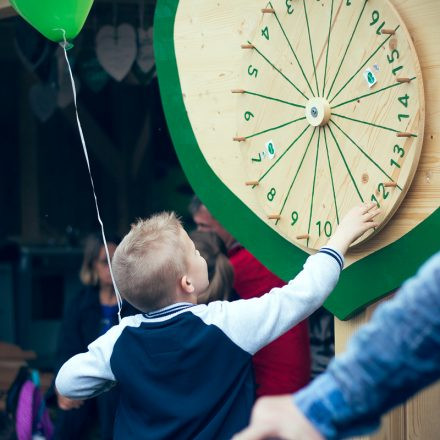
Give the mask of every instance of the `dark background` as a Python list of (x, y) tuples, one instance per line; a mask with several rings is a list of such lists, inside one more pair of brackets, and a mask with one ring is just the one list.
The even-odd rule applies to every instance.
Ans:
[[(78, 291), (82, 241), (87, 234), (99, 229), (91, 185), (76, 123), (73, 103), (64, 108), (57, 107), (46, 121), (37, 116), (30, 102), (31, 90), (38, 86), (44, 102), (49, 94), (57, 93), (60, 83), (57, 67), (59, 45), (47, 41), (20, 18), (10, 17), (0, 20), (0, 134), (0, 293), (0, 340), (17, 344), (23, 348), (37, 350), (39, 366), (50, 369), (61, 317), (66, 303)], [(100, 212), (106, 231), (124, 236), (133, 220), (161, 210), (175, 210), (191, 226), (186, 209), (192, 192), (178, 162), (168, 133), (160, 99), (157, 80), (153, 71), (145, 76), (134, 66), (121, 83), (109, 78), (101, 91), (94, 91), (87, 84), (84, 71), (85, 60), (95, 58), (95, 36), (101, 25), (128, 23), (138, 28), (140, 24), (140, 1), (112, 1), (96, 0), (83, 30), (68, 53), (79, 88), (78, 99), (79, 113), (87, 145)], [(143, 3), (144, 29), (152, 25), (155, 1), (147, 0)]]

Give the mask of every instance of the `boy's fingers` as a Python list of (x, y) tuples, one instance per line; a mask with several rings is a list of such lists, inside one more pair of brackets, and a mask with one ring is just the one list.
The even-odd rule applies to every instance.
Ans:
[(381, 210), (378, 208), (374, 209), (376, 210), (372, 210), (363, 215), (366, 221), (369, 221), (374, 218), (381, 213)]
[(363, 227), (364, 232), (377, 227), (381, 224), (380, 223), (370, 221), (372, 222), (366, 222), (364, 225), (364, 229)]
[(362, 205), (362, 214), (365, 214), (369, 212), (373, 207), (377, 207), (377, 204), (374, 202), (369, 202)]

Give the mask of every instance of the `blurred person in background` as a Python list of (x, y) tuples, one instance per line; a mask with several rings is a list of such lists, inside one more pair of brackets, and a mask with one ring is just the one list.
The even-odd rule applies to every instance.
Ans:
[(207, 289), (202, 295), (198, 297), (198, 303), (206, 304), (213, 301), (231, 301), (239, 298), (233, 288), (234, 276), (234, 270), (227, 256), (226, 248), (220, 237), (215, 232), (204, 232), (195, 230), (189, 234), (198, 250), (207, 263), (208, 271), (209, 285)]

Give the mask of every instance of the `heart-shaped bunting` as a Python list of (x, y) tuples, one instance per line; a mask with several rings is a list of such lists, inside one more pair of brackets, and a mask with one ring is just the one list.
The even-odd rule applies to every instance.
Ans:
[(116, 27), (108, 25), (102, 27), (97, 34), (96, 39), (96, 51), (98, 59), (105, 71), (117, 81), (121, 81), (129, 72), (136, 58), (136, 35), (133, 26), (124, 23)]

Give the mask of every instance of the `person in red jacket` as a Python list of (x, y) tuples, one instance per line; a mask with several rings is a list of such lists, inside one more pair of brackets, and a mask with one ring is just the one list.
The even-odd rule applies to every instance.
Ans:
[[(257, 388), (256, 393), (258, 397), (281, 394), (296, 391), (308, 384), (310, 377), (311, 362), (310, 357), (310, 346), (307, 319), (296, 326), (255, 354), (253, 360)], [(271, 272), (229, 234), (211, 214), (203, 203), (195, 196), (190, 205), (189, 209), (198, 230), (203, 231), (212, 231), (218, 234), (225, 244), (230, 261), (234, 269), (234, 289), (240, 298), (247, 299), (261, 296), (272, 288), (285, 286), (285, 282)]]

